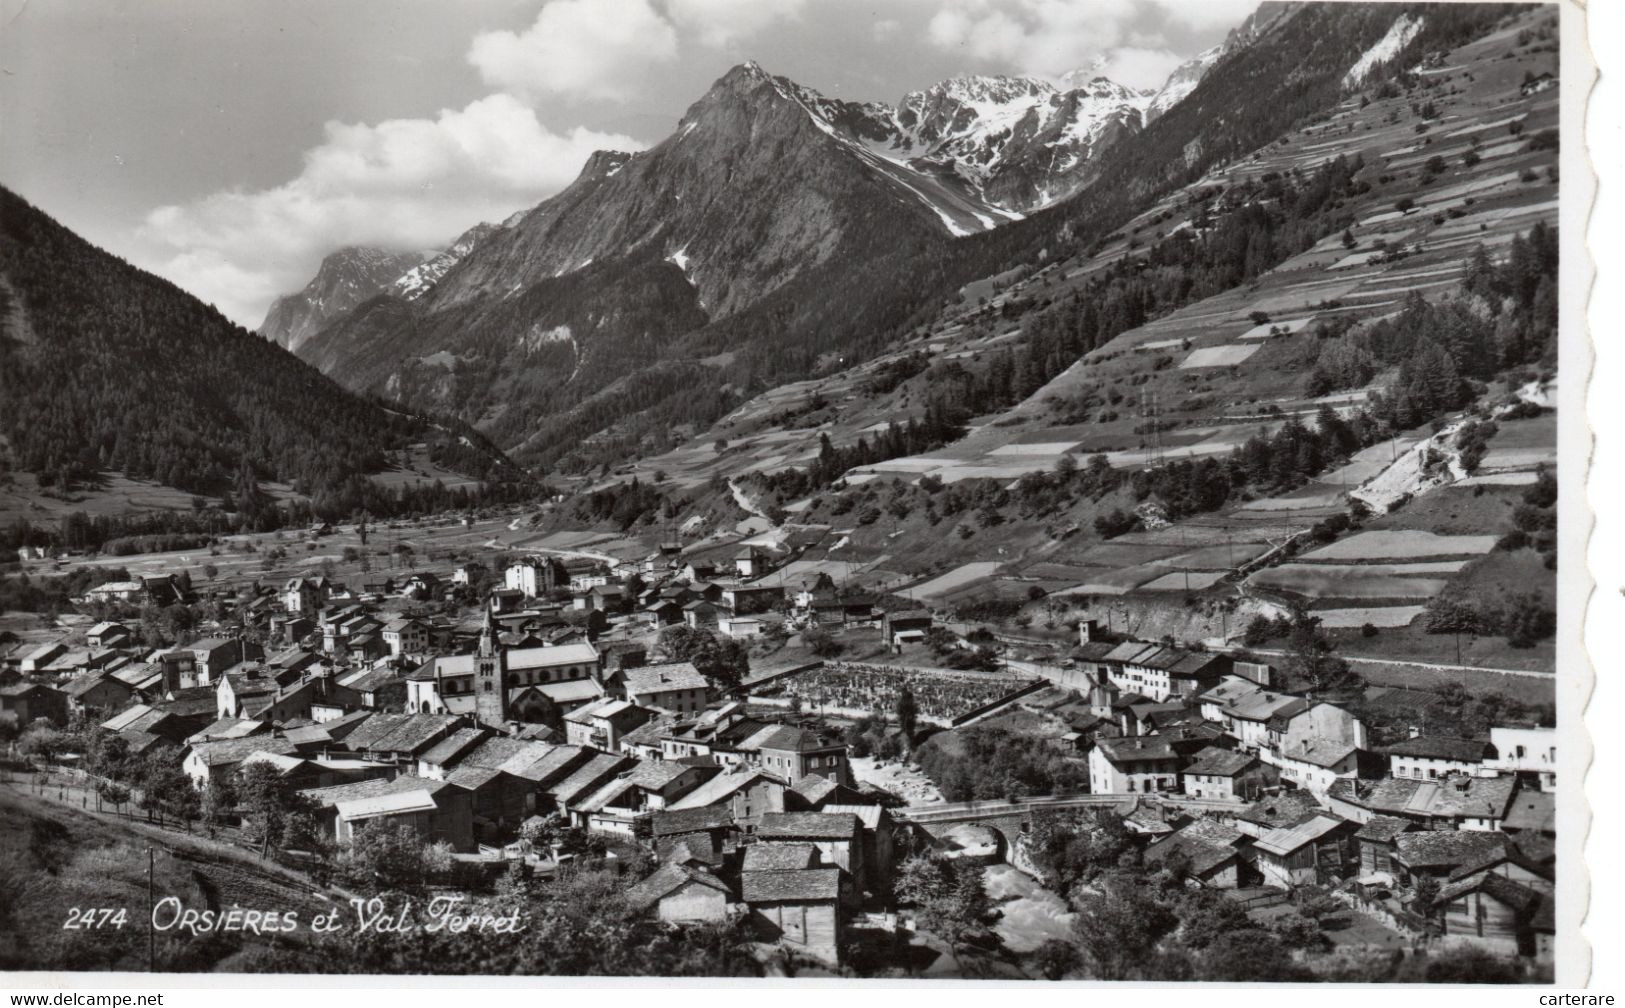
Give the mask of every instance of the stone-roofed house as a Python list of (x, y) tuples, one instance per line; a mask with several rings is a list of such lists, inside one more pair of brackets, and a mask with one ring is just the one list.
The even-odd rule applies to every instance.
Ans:
[(1289, 889), (1305, 884), (1324, 884), (1345, 876), (1350, 865), (1356, 861), (1356, 852), (1351, 840), (1359, 825), (1325, 813), (1318, 813), (1295, 825), (1269, 830), (1252, 842), (1257, 865), (1267, 884)]
[(182, 763), (182, 769), (200, 790), (235, 773), (248, 755), (260, 751), (289, 756), (297, 752), (294, 744), (285, 739), (251, 735), (246, 737), (230, 738), (198, 743), (191, 746)]
[(620, 669), (611, 681), (627, 701), (639, 707), (657, 709), (680, 715), (696, 714), (705, 709), (709, 699), (709, 683), (690, 661)]
[(856, 815), (845, 813), (781, 812), (765, 814), (761, 817), (754, 834), (758, 843), (768, 844), (789, 842), (810, 843), (819, 851), (821, 863), (843, 869), (855, 879), (865, 879), (867, 870), (861, 823)]
[(844, 930), (841, 910), (844, 889), (841, 872), (834, 868), (809, 868), (794, 870), (744, 872), (741, 876), (741, 897), (750, 909), (752, 919), (765, 939), (779, 942), (801, 953), (833, 964), (838, 963)]
[(1494, 759), (1495, 749), (1488, 741), (1441, 736), (1418, 735), (1385, 748), (1392, 777), (1436, 780), (1456, 773), (1476, 776), (1481, 772), (1487, 760)]
[(11, 720), (19, 727), (26, 727), (35, 720), (44, 719), (56, 724), (66, 724), (69, 708), (69, 699), (67, 694), (55, 688), (35, 683), (21, 682), (0, 688), (0, 714)]
[(1474, 863), (1490, 854), (1502, 852), (1511, 842), (1501, 833), (1449, 830), (1425, 830), (1397, 834), (1394, 866), (1399, 869), (1402, 880), (1408, 884), (1419, 875), (1446, 881), (1451, 873), (1464, 865)]
[[(376, 778), (301, 791), (315, 806), (317, 822), (329, 837), (342, 841), (353, 838), (354, 831), (372, 820), (401, 816), (400, 824), (412, 826), (429, 842), (444, 841), (461, 853), (474, 850), (473, 801), (470, 791), (445, 782), (408, 775), (401, 775), (391, 779)], [(403, 794), (414, 795), (413, 800), (399, 803), (385, 802), (375, 806), (353, 804), (364, 800)], [(432, 813), (423, 807), (417, 793), (426, 794), (435, 805)]]
[(1169, 740), (1154, 735), (1098, 739), (1088, 758), (1091, 792), (1097, 794), (1139, 794), (1177, 791), (1179, 784), (1179, 772), (1182, 761)]
[(461, 718), (446, 714), (395, 714), (375, 713), (360, 724), (344, 738), (344, 744), (349, 750), (374, 760), (411, 763), (465, 723)]
[(769, 844), (757, 843), (745, 848), (742, 870), (746, 872), (763, 871), (784, 871), (811, 868), (817, 866), (819, 855), (817, 848), (812, 843), (789, 842)]
[(1336, 780), (1358, 776), (1360, 768), (1359, 749), (1352, 743), (1326, 738), (1308, 737), (1283, 741), (1278, 747), (1264, 746), (1259, 750), (1263, 762), (1276, 768), (1281, 779), (1318, 796), (1325, 796)]
[(636, 761), (623, 756), (604, 753), (596, 753), (589, 759), (555, 782), (541, 788), (542, 794), (551, 801), (552, 808), (567, 814), (578, 804), (621, 773), (636, 765)]
[(650, 812), (663, 810), (719, 772), (718, 768), (691, 766), (661, 761), (643, 761), (622, 772), (572, 807), (571, 816), (576, 825), (595, 831), (635, 835), (635, 821)]
[(416, 772), (420, 776), (431, 779), (444, 780), (453, 767), (492, 736), (491, 730), (480, 727), (462, 727), (444, 737), (433, 746), (418, 756)]
[(1328, 805), (1339, 815), (1363, 821), (1375, 815), (1392, 815), (1410, 819), (1423, 828), (1477, 831), (1501, 830), (1518, 784), (1514, 777), (1466, 777), (1457, 774), (1447, 779), (1434, 781), (1405, 778), (1387, 778), (1380, 781), (1340, 780), (1327, 792)]
[(1360, 871), (1363, 876), (1381, 873), (1394, 875), (1394, 857), (1397, 852), (1397, 837), (1416, 828), (1416, 824), (1404, 818), (1378, 815), (1361, 824), (1354, 837), (1359, 853)]
[(754, 827), (763, 815), (786, 811), (786, 788), (780, 779), (763, 771), (747, 768), (741, 768), (713, 776), (670, 805), (673, 810), (714, 809), (724, 811), (731, 822), (747, 827)]
[(786, 793), (787, 811), (823, 811), (829, 804), (846, 804), (859, 805), (864, 803), (864, 796), (856, 790), (832, 778), (814, 775), (805, 777)]
[(753, 765), (783, 779), (789, 785), (794, 786), (807, 776), (827, 777), (843, 784), (850, 784), (852, 780), (847, 758), (846, 744), (838, 738), (795, 726), (776, 725), (763, 728), (738, 745), (739, 750), (744, 753)]
[(1321, 807), (1314, 797), (1306, 792), (1287, 790), (1262, 797), (1247, 809), (1237, 813), (1235, 821), (1237, 828), (1251, 836), (1257, 838), (1274, 829), (1295, 825), (1321, 812)]
[(1181, 865), (1186, 878), (1208, 888), (1233, 889), (1242, 884), (1245, 865), (1241, 854), (1252, 845), (1252, 839), (1233, 826), (1216, 819), (1201, 817), (1149, 845), (1144, 856), (1148, 865), (1158, 865), (1167, 862)]
[(656, 712), (619, 698), (605, 697), (569, 713), (564, 717), (566, 738), (570, 744), (588, 746), (610, 752), (620, 752), (622, 740), (625, 734), (643, 725), (655, 716)]
[(1256, 800), (1266, 788), (1276, 784), (1277, 778), (1273, 768), (1265, 766), (1254, 753), (1237, 752), (1214, 746), (1209, 746), (1196, 753), (1192, 761), (1185, 766), (1182, 775), (1184, 793), (1191, 797), (1229, 799), (1251, 801)]
[(625, 897), (630, 905), (639, 910), (654, 909), (657, 919), (670, 923), (718, 922), (726, 918), (731, 893), (727, 885), (709, 871), (690, 863), (668, 860), (647, 877), (626, 890)]

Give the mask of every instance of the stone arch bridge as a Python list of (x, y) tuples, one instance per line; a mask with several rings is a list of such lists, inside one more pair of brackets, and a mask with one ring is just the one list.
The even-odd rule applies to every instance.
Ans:
[(1033, 797), (1014, 800), (991, 800), (911, 806), (893, 810), (893, 818), (936, 840), (943, 838), (954, 828), (967, 823), (975, 823), (991, 827), (1001, 840), (1001, 856), (1008, 860), (1018, 838), (1029, 829), (1036, 814), (1048, 811), (1096, 807), (1122, 807), (1142, 803), (1149, 806), (1195, 813), (1235, 814), (1249, 807), (1245, 801), (1153, 794), (1069, 794)]

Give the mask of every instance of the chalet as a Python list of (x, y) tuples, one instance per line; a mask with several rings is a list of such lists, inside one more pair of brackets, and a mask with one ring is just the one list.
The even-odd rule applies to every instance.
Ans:
[(1119, 738), (1099, 739), (1088, 757), (1091, 792), (1097, 794), (1140, 794), (1158, 792), (1172, 792), (1178, 789), (1180, 758), (1167, 740), (1157, 737), (1134, 736)]
[(191, 746), (182, 763), (182, 769), (197, 787), (201, 790), (236, 773), (246, 757), (255, 752), (262, 751), (277, 754), (292, 754), (296, 752), (294, 745), (286, 740), (253, 735), (239, 738), (229, 738), (197, 743)]
[(1131, 641), (1116, 645), (1101, 661), (1110, 680), (1123, 689), (1137, 692), (1159, 703), (1174, 697), (1194, 697), (1215, 685), (1231, 672), (1233, 662), (1228, 656), (1202, 652), (1158, 644)]
[(1449, 830), (1422, 830), (1397, 833), (1392, 861), (1400, 881), (1410, 886), (1417, 877), (1431, 877), (1443, 883), (1458, 869), (1504, 851), (1510, 842), (1505, 835), (1498, 833)]
[(1386, 748), (1385, 753), (1388, 757), (1390, 774), (1394, 777), (1436, 780), (1453, 774), (1478, 775), (1482, 770), (1487, 759), (1493, 759), (1496, 750), (1488, 741), (1439, 736), (1417, 735)]
[(127, 646), (132, 640), (132, 635), (128, 627), (121, 623), (104, 621), (95, 625), (87, 634), (87, 643), (94, 649), (106, 649)]
[[(588, 750), (590, 757), (570, 771), (539, 790), (553, 810), (567, 813), (610, 781), (637, 766), (637, 762), (627, 757)], [(539, 811), (549, 810), (539, 807)]]
[(778, 586), (742, 585), (733, 585), (721, 589), (719, 603), (728, 615), (735, 617), (754, 615), (776, 611), (782, 608), (784, 601), (783, 588)]
[(698, 713), (707, 706), (709, 695), (709, 683), (690, 661), (624, 669), (615, 674), (613, 684), (626, 700), (638, 706), (666, 711), (680, 715)]
[(866, 878), (867, 867), (864, 861), (864, 848), (861, 824), (857, 816), (846, 813), (781, 812), (764, 814), (756, 827), (754, 835), (758, 843), (768, 844), (785, 843), (809, 843), (817, 849), (822, 863), (842, 869), (855, 879)]
[(1387, 778), (1376, 782), (1341, 778), (1328, 789), (1325, 796), (1332, 811), (1362, 823), (1377, 815), (1390, 815), (1407, 819), (1426, 829), (1456, 829), (1472, 831), (1496, 831), (1501, 829), (1510, 810), (1517, 783), (1513, 777), (1489, 778), (1471, 778), (1457, 775), (1445, 780), (1429, 781), (1410, 778)]
[(0, 688), (0, 715), (6, 715), (20, 727), (25, 727), (36, 720), (44, 719), (58, 725), (66, 723), (69, 710), (69, 696), (63, 692), (48, 686), (23, 682)]
[(1347, 874), (1348, 865), (1356, 859), (1352, 839), (1358, 825), (1331, 815), (1317, 814), (1293, 826), (1274, 829), (1257, 838), (1253, 845), (1257, 866), (1267, 884), (1289, 889), (1299, 885), (1328, 883)]
[(1358, 850), (1359, 869), (1362, 876), (1383, 873), (1392, 876), (1394, 872), (1394, 859), (1398, 849), (1396, 837), (1415, 828), (1415, 824), (1406, 819), (1389, 816), (1375, 816), (1361, 825), (1353, 836)]
[(429, 632), (427, 624), (417, 619), (399, 617), (384, 623), (381, 629), (382, 641), (389, 654), (394, 657), (422, 655), (429, 649)]
[(626, 891), (623, 898), (634, 908), (641, 910), (654, 909), (657, 919), (670, 923), (720, 922), (726, 918), (731, 897), (729, 887), (709, 871), (694, 865), (668, 861)]
[(819, 811), (828, 815), (852, 815), (857, 819), (860, 830), (859, 837), (862, 871), (854, 877), (861, 880), (870, 892), (879, 895), (889, 891), (891, 869), (893, 862), (894, 821), (888, 809), (858, 796), (858, 802), (850, 804), (831, 802), (822, 804)]
[(640, 618), (645, 622), (658, 627), (670, 626), (685, 621), (683, 606), (674, 601), (667, 599), (661, 599), (644, 607), (640, 613)]
[(571, 744), (591, 747), (610, 752), (619, 752), (623, 735), (644, 724), (654, 716), (654, 712), (621, 699), (605, 697), (570, 712), (564, 717), (566, 740)]
[(1209, 746), (1197, 752), (1191, 762), (1185, 766), (1182, 775), (1184, 793), (1190, 797), (1232, 799), (1255, 801), (1265, 789), (1276, 784), (1276, 776), (1272, 768), (1266, 766), (1254, 754), (1230, 751), (1216, 746)]
[(847, 759), (846, 745), (838, 738), (798, 727), (778, 725), (763, 728), (740, 744), (738, 749), (746, 755), (751, 765), (779, 777), (792, 787), (808, 776), (826, 777), (842, 784), (851, 784), (852, 778)]
[(1277, 749), (1266, 746), (1258, 750), (1264, 763), (1275, 768), (1283, 782), (1289, 782), (1318, 796), (1325, 796), (1334, 782), (1343, 778), (1353, 778), (1358, 775), (1359, 763), (1358, 751), (1352, 744), (1322, 739), (1304, 739)]
[(805, 776), (786, 793), (787, 811), (826, 811), (829, 805), (862, 805), (865, 797), (853, 788), (830, 777)]
[(721, 611), (717, 605), (704, 599), (694, 599), (683, 606), (683, 620), (690, 627), (696, 629), (714, 629), (717, 625)]
[(718, 774), (705, 781), (692, 791), (672, 803), (669, 808), (674, 811), (697, 809), (714, 809), (725, 811), (729, 822), (754, 829), (763, 815), (786, 811), (786, 788), (780, 779), (758, 770), (740, 769)]
[(662, 861), (668, 859), (679, 844), (687, 849), (678, 856), (695, 857), (709, 865), (722, 864), (725, 848), (738, 830), (726, 808), (711, 806), (689, 806), (681, 809), (674, 808), (655, 812), (650, 816), (650, 834), (655, 844), (657, 855)]
[(696, 766), (660, 761), (644, 761), (634, 765), (574, 804), (570, 810), (575, 824), (593, 831), (620, 833), (630, 836), (634, 834), (636, 820), (647, 813), (667, 809), (676, 801), (719, 773), (716, 766)]
[(1541, 904), (1551, 904), (1551, 897), (1501, 875), (1485, 872), (1442, 886), (1434, 902), (1434, 909), (1442, 924), (1442, 944), (1469, 944), (1497, 954), (1534, 956), (1537, 952), (1534, 919)]
[(417, 758), (465, 723), (460, 718), (447, 714), (423, 713), (390, 714), (376, 713), (364, 720), (343, 739), (344, 745), (349, 751), (371, 760), (409, 765), (416, 762)]
[(318, 577), (297, 577), (289, 579), (284, 585), (280, 597), (281, 604), (288, 613), (298, 614), (313, 613), (320, 609), (327, 599), (328, 587), (326, 578)]
[(929, 612), (922, 610), (907, 610), (886, 613), (882, 619), (882, 640), (893, 647), (900, 647), (905, 644), (923, 642), (933, 625), (933, 618)]
[(67, 654), (68, 650), (62, 642), (52, 642), (39, 646), (23, 656), (18, 667), (20, 672), (26, 675), (39, 673), (52, 666), (56, 660)]
[(1238, 829), (1250, 836), (1258, 838), (1275, 829), (1293, 826), (1321, 813), (1322, 809), (1313, 796), (1304, 791), (1284, 791), (1264, 796), (1248, 808), (1236, 814), (1234, 822)]
[(810, 868), (798, 870), (745, 872), (741, 876), (741, 898), (750, 909), (751, 918), (766, 939), (776, 941), (800, 953), (833, 964), (838, 962), (844, 934), (840, 906), (843, 901), (841, 873), (835, 868)]
[(1203, 817), (1152, 843), (1145, 850), (1144, 859), (1149, 866), (1156, 866), (1165, 862), (1180, 865), (1186, 879), (1206, 888), (1233, 889), (1242, 884), (1245, 871), (1250, 875), (1242, 853), (1251, 847), (1252, 839), (1233, 826), (1216, 819)]
[(108, 672), (97, 672), (78, 676), (62, 686), (62, 692), (66, 695), (70, 710), (81, 715), (96, 711), (112, 711), (120, 709), (130, 702), (135, 695), (133, 687)]

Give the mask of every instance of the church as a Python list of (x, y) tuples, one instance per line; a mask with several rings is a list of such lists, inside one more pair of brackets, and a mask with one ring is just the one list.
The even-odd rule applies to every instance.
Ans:
[(602, 657), (593, 645), (585, 643), (513, 649), (501, 648), (489, 611), (474, 654), (433, 657), (406, 677), (408, 711), (416, 713), (446, 713), (472, 715), (482, 724), (498, 727), (514, 721), (542, 720), (571, 711), (606, 695), (602, 682)]

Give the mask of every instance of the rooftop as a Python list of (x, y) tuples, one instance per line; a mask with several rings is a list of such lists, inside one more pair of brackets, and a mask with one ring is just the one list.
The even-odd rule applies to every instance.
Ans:
[(777, 812), (764, 814), (757, 827), (756, 836), (763, 839), (776, 837), (795, 838), (850, 839), (859, 832), (859, 822), (856, 816), (846, 813), (802, 812)]
[(797, 902), (825, 902), (838, 900), (840, 870), (836, 868), (811, 868), (796, 870), (764, 871), (743, 872), (741, 876), (741, 896), (748, 903)]

